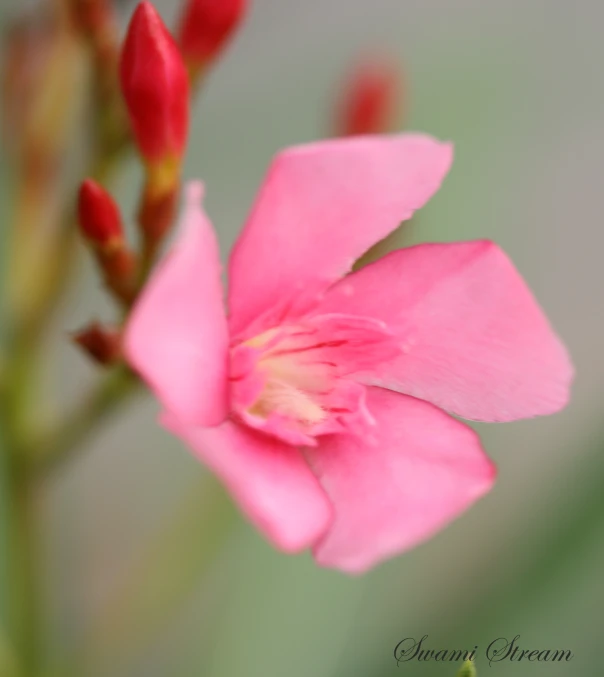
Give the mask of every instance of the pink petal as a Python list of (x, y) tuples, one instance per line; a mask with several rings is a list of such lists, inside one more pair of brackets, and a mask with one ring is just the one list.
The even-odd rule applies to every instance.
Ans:
[(478, 437), (470, 428), (426, 402), (377, 388), (368, 388), (367, 404), (377, 423), (371, 437), (336, 435), (320, 439), (318, 447), (306, 450), (309, 460), (334, 506), (335, 516), (332, 527), (315, 548), (315, 556), (319, 564), (353, 573), (362, 572), (384, 559), (414, 546), (427, 539), (459, 515), (492, 487), (495, 475), (494, 466), (482, 451)]
[(423, 245), (397, 251), (342, 280), (330, 290), (316, 312), (341, 312), (373, 317), (384, 321), (400, 339), (403, 354), (391, 361), (379, 364), (359, 377), (363, 382), (382, 386), (426, 400), (465, 418), (489, 421), (504, 421), (556, 412), (567, 403), (573, 371), (567, 352), (553, 331), (529, 290), (505, 254), (494, 244), (484, 241)]
[(218, 245), (211, 225), (201, 208), (203, 185), (195, 183), (188, 186), (187, 201), (179, 238), (170, 255), (166, 258), (150, 280), (135, 308), (126, 330), (125, 347), (128, 360), (149, 384), (165, 407), (182, 419), (200, 425), (215, 425), (225, 418), (227, 411), (228, 330), (224, 311)]
[[(285, 315), (293, 317), (307, 309), (328, 286), (350, 270), (355, 260), (425, 204), (439, 187), (451, 164), (452, 147), (425, 136), (408, 134), (394, 137), (368, 137), (320, 142), (288, 150), (275, 157), (246, 226), (233, 251), (229, 266), (230, 285), (229, 300), (232, 334), (238, 335), (245, 330), (246, 336), (280, 323)], [(255, 319), (258, 323), (254, 328), (248, 327)]]
[(332, 520), (332, 508), (323, 490), (309, 468), (298, 449), (229, 420), (214, 428), (196, 428), (178, 423), (174, 417), (166, 416), (163, 422), (171, 431), (185, 440), (199, 459), (210, 467), (222, 480), (238, 502), (250, 521), (280, 549), (289, 552), (299, 551), (313, 544), (324, 534)]

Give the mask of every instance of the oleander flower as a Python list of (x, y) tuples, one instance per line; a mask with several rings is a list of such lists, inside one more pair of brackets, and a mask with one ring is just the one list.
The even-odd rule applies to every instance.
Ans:
[(357, 573), (430, 537), (489, 490), (496, 474), (474, 431), (451, 415), (481, 421), (506, 421), (556, 412), (566, 404), (573, 371), (566, 352), (514, 266), (495, 244), (485, 241), (421, 245), (398, 250), (352, 274), (353, 261), (424, 205), (439, 187), (452, 162), (452, 146), (422, 135), (407, 134), (393, 137), (365, 137), (316, 143), (286, 150), (276, 157), (229, 261), (228, 317), (224, 307), (219, 254), (214, 232), (201, 207), (202, 184), (189, 185), (180, 237), (144, 292), (126, 329), (125, 346), (129, 361), (153, 389), (164, 409), (163, 423), (222, 479), (247, 516), (280, 549), (291, 552), (311, 547), (319, 564)]

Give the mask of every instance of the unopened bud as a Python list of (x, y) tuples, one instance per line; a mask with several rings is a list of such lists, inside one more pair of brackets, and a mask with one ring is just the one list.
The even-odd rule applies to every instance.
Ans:
[(81, 230), (92, 247), (107, 286), (117, 297), (127, 304), (134, 299), (136, 283), (136, 260), (126, 243), (124, 237), (122, 223), (118, 208), (111, 196), (98, 184), (90, 179), (81, 185), (78, 197), (78, 213)]
[(131, 124), (139, 150), (146, 162), (152, 164), (164, 161), (168, 158), (180, 159), (184, 152), (187, 140), (189, 116), (189, 88), (187, 71), (177, 45), (157, 12), (149, 2), (141, 2), (133, 15), (121, 54), (120, 67), (121, 88), (127, 107)]
[(78, 216), (81, 229), (86, 238), (94, 245), (102, 247), (109, 246), (117, 240), (123, 241), (123, 231), (122, 222), (118, 207), (109, 193), (93, 180), (89, 179), (82, 183), (78, 197)]
[(390, 132), (397, 122), (398, 110), (402, 86), (402, 79), (396, 67), (390, 63), (374, 60), (363, 63), (355, 69), (350, 80), (345, 86), (338, 113), (335, 132), (339, 136), (349, 136)]
[(120, 335), (117, 331), (103, 327), (98, 322), (94, 322), (72, 336), (73, 341), (78, 345), (97, 363), (106, 366), (112, 364), (121, 358), (121, 346)]
[(234, 33), (245, 13), (247, 6), (247, 0), (188, 0), (184, 8), (178, 34), (178, 39), (182, 53), (192, 74), (194, 74), (216, 58), (223, 49), (229, 39)]

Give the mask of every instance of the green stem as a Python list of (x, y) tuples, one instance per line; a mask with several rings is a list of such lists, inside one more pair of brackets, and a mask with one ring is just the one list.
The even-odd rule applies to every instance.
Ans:
[(85, 439), (136, 390), (137, 378), (124, 367), (119, 367), (108, 374), (89, 398), (85, 400), (76, 411), (52, 431), (36, 439), (27, 433), (27, 420), (22, 416), (28, 400), (31, 363), (31, 354), (25, 345), (15, 356), (10, 372), (9, 388), (0, 404), (0, 409), (3, 416), (4, 452), (2, 457), (5, 462), (4, 474), (6, 482), (5, 499), (9, 528), (7, 539), (7, 575), (11, 584), (8, 592), (9, 608), (10, 640), (18, 656), (21, 674), (27, 677), (34, 677), (38, 674), (40, 651), (40, 617), (37, 563), (41, 560), (37, 553), (36, 512), (38, 481), (65, 462)]
[[(1, 459), (4, 522), (6, 526), (2, 548), (5, 553), (4, 572), (7, 582), (3, 594), (6, 604), (5, 619), (8, 645), (5, 649), (4, 654), (8, 651), (19, 664), (19, 670), (13, 667), (13, 674), (34, 677), (37, 673), (39, 654), (39, 615), (37, 588), (37, 537), (35, 525), (36, 499), (36, 485), (23, 474), (17, 447), (12, 444), (10, 426), (2, 425), (3, 445)], [(3, 405), (2, 412), (6, 416), (7, 410)]]
[[(40, 608), (36, 522), (35, 518), (39, 477), (65, 460), (76, 446), (133, 390), (134, 379), (123, 369), (110, 374), (93, 395), (81, 405), (72, 418), (59, 426), (49, 436), (35, 437), (36, 388), (45, 331), (64, 293), (76, 260), (78, 232), (74, 220), (73, 195), (68, 195), (61, 215), (59, 235), (48, 250), (34, 277), (35, 287), (29, 294), (20, 294), (3, 316), (2, 323), (11, 333), (2, 336), (4, 363), (0, 380), (0, 428), (2, 448), (0, 454), (3, 510), (6, 516), (5, 540), (0, 551), (9, 583), (5, 592), (8, 603), (7, 628), (10, 653), (15, 653), (20, 677), (36, 677), (40, 666)], [(22, 174), (23, 190), (17, 191), (15, 234), (26, 232), (34, 238), (39, 216), (45, 214), (50, 191), (58, 190), (58, 184), (43, 186), (43, 192), (36, 191), (34, 205), (26, 188), (32, 177)], [(121, 149), (114, 144), (109, 146), (102, 138), (91, 164), (90, 174), (102, 182), (116, 164)], [(49, 155), (54, 161), (65, 148), (57, 146), (53, 125), (48, 128)], [(49, 67), (48, 85), (43, 81), (44, 91), (60, 81), (62, 61), (55, 67)], [(58, 119), (63, 124), (68, 102), (58, 99)], [(7, 677), (4, 647), (0, 645), (0, 676)]]
[[(38, 296), (36, 304), (25, 317), (19, 318), (12, 344), (19, 345), (25, 341), (29, 347), (30, 355), (38, 352), (47, 327), (72, 278), (73, 272), (78, 254), (79, 231), (75, 216), (73, 201), (69, 200), (60, 221), (61, 225), (57, 241), (52, 251), (48, 253), (47, 261), (48, 269), (45, 276), (41, 276), (45, 285)], [(107, 157), (101, 154), (92, 161), (88, 176), (101, 183), (106, 183), (114, 169), (120, 156), (116, 154)]]
[(38, 437), (33, 437), (28, 427), (30, 422), (25, 415), (30, 410), (29, 406), (32, 362), (29, 346), (23, 343), (14, 354), (6, 389), (0, 402), (1, 424), (3, 448), (1, 456), (4, 481), (4, 507), (8, 529), (5, 543), (7, 580), (11, 582), (7, 591), (9, 640), (19, 661), (19, 676), (34, 677), (38, 674), (40, 654), (40, 602), (37, 571), (40, 558), (37, 551), (36, 508), (39, 482), (67, 460), (90, 434), (136, 391), (137, 379), (126, 367), (121, 366), (108, 373), (91, 395), (66, 419), (53, 430)]
[(20, 476), (13, 476), (12, 493), (13, 529), (11, 542), (12, 560), (12, 584), (14, 588), (16, 616), (14, 620), (16, 633), (15, 641), (20, 658), (20, 665), (22, 674), (33, 677), (37, 674), (40, 651), (39, 641), (40, 633), (40, 622), (37, 568), (37, 535), (35, 526), (36, 492), (34, 485)]
[(38, 604), (37, 573), (37, 536), (35, 524), (37, 489), (34, 480), (23, 472), (23, 451), (30, 432), (28, 415), (33, 373), (37, 365), (31, 353), (33, 341), (31, 335), (22, 336), (22, 342), (14, 344), (11, 362), (7, 365), (6, 378), (0, 401), (1, 424), (3, 436), (3, 469), (7, 532), (6, 574), (10, 585), (8, 591), (10, 641), (19, 662), (19, 674), (34, 677), (37, 673), (40, 654), (39, 647), (40, 616)]
[(13, 648), (10, 643), (7, 635), (3, 633), (0, 637), (0, 674), (4, 677), (21, 677), (17, 664), (16, 656), (14, 654)]
[(123, 366), (118, 366), (108, 373), (88, 398), (84, 399), (78, 408), (52, 430), (41, 435), (39, 444), (31, 444), (27, 451), (27, 473), (34, 477), (46, 477), (67, 461), (85, 440), (97, 430), (99, 426), (132, 396), (137, 392), (139, 383), (135, 375)]

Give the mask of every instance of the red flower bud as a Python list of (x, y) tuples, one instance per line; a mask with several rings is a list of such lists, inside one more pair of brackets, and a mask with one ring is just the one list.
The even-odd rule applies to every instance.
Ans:
[(382, 133), (390, 131), (396, 123), (398, 100), (402, 82), (399, 72), (394, 65), (386, 62), (371, 61), (364, 63), (357, 67), (344, 90), (336, 123), (336, 135), (343, 136)]
[(93, 360), (102, 365), (108, 365), (118, 360), (121, 354), (121, 342), (119, 333), (114, 330), (108, 329), (102, 326), (97, 322), (93, 322), (88, 326), (76, 333), (72, 337), (73, 341), (83, 349)]
[(212, 61), (223, 48), (243, 17), (247, 4), (247, 0), (188, 0), (183, 13), (178, 34), (178, 39), (183, 55), (190, 66), (195, 69)]
[(136, 9), (129, 26), (121, 56), (120, 69), (121, 87), (127, 106), (133, 131), (141, 154), (150, 163), (162, 161), (171, 156), (181, 157), (184, 152), (187, 138), (189, 115), (189, 89), (187, 72), (178, 47), (154, 7), (148, 2), (141, 2)]
[(122, 223), (118, 207), (108, 192), (93, 180), (89, 179), (82, 183), (78, 197), (78, 214), (80, 227), (85, 237), (95, 245), (103, 247), (117, 241), (121, 241), (123, 237)]
[(89, 179), (81, 185), (78, 198), (78, 213), (81, 230), (93, 247), (94, 254), (107, 286), (115, 296), (125, 303), (129, 303), (133, 300), (136, 289), (136, 259), (125, 242), (120, 214), (117, 205), (109, 194), (99, 184)]

